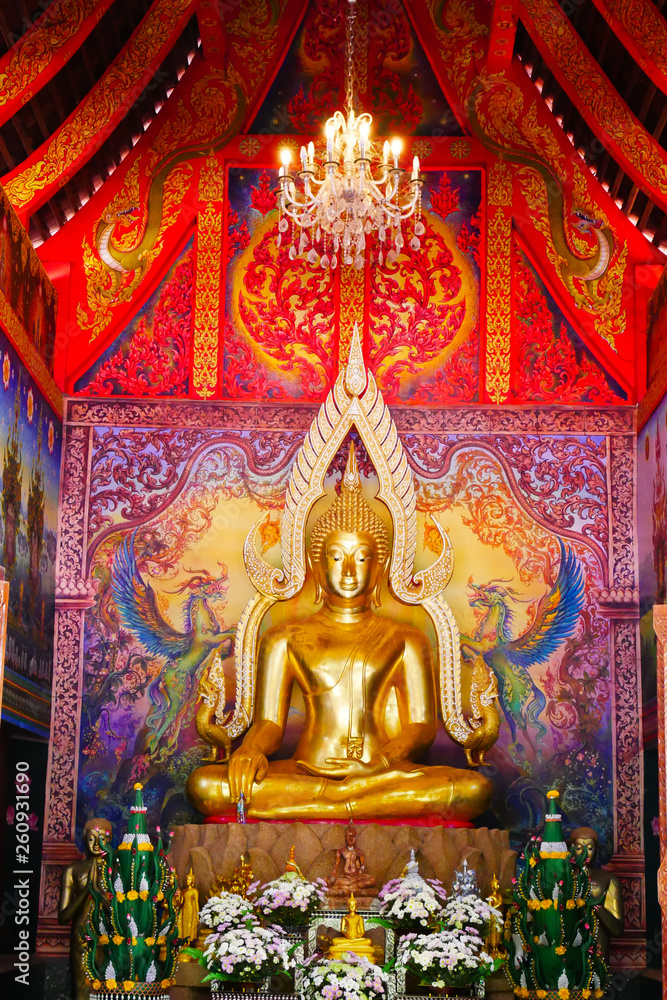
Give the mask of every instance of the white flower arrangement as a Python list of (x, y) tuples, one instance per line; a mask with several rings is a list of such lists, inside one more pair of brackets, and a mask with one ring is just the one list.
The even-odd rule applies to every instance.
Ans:
[(202, 981), (229, 981), (242, 982), (263, 980), (271, 975), (289, 971), (293, 964), (288, 943), (277, 928), (260, 926), (254, 918), (249, 917), (245, 925), (214, 932), (207, 937), (202, 963), (210, 973)]
[(394, 879), (386, 883), (378, 895), (381, 902), (380, 916), (392, 925), (400, 929), (420, 930), (439, 920), (446, 902), (447, 896), (444, 887), (438, 879), (420, 880), (414, 883), (404, 879)]
[(305, 963), (300, 985), (300, 993), (308, 1000), (374, 1000), (387, 994), (387, 975), (383, 970), (364, 957), (349, 952), (344, 960), (324, 959), (319, 955), (314, 956), (312, 962)]
[(306, 924), (312, 915), (326, 897), (326, 884), (323, 879), (318, 879), (314, 882), (307, 881), (296, 872), (288, 871), (275, 880), (264, 885), (260, 894), (254, 901), (255, 908), (262, 915), (283, 926), (294, 926)]
[(446, 929), (429, 934), (407, 934), (399, 942), (396, 961), (417, 977), (422, 985), (438, 988), (468, 986), (490, 975), (496, 969), (494, 959), (484, 951), (482, 939), (477, 928), (469, 927), (462, 930)]
[(446, 928), (452, 930), (458, 930), (474, 928), (485, 936), (495, 921), (500, 930), (503, 925), (502, 913), (477, 895), (471, 893), (463, 896), (452, 896), (446, 904), (440, 920), (441, 924)]
[(248, 917), (254, 917), (253, 904), (248, 900), (237, 894), (222, 891), (219, 895), (211, 897), (200, 910), (200, 923), (205, 927), (209, 927), (218, 930), (225, 930), (245, 922)]

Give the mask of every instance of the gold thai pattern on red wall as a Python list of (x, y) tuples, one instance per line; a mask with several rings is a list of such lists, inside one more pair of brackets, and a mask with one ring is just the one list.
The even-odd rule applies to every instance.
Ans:
[[(167, 382), (187, 385), (189, 394), (233, 398), (322, 399), (354, 321), (361, 322), (368, 356), (388, 398), (408, 402), (499, 401), (520, 398), (512, 336), (515, 329), (525, 341), (526, 331), (508, 311), (513, 230), (565, 323), (575, 331), (588, 354), (629, 402), (636, 397), (632, 376), (636, 347), (633, 277), (637, 264), (662, 260), (585, 171), (524, 75), (509, 67), (504, 75), (484, 75), (483, 64), (488, 36), (486, 5), (454, 0), (404, 10), (411, 21), (391, 29), (399, 41), (414, 40), (414, 71), (427, 56), (445, 99), (472, 135), (414, 135), (404, 156), (420, 155), (425, 178), (440, 173), (483, 171), (493, 193), (493, 170), (503, 161), (512, 187), (511, 204), (496, 205), (483, 191), (478, 222), (482, 239), (465, 251), (469, 263), (476, 252), (481, 283), (474, 305), (468, 294), (463, 321), (432, 255), (452, 253), (451, 271), (462, 252), (451, 226), (458, 212), (443, 220), (437, 213), (427, 252), (404, 250), (396, 274), (370, 257), (360, 275), (325, 275), (301, 258), (293, 262), (268, 234), (276, 222), (270, 193), (282, 144), (298, 154), (300, 136), (238, 133), (242, 124), (270, 117), (271, 101), (257, 102), (295, 57), (290, 32), (305, 6), (301, 1), (274, 7), (264, 2), (224, 12), (229, 43), (225, 79), (209, 60), (190, 67), (150, 129), (99, 193), (45, 247), (43, 253), (72, 263), (71, 307), (68, 328), (67, 386), (87, 384), (84, 377), (153, 293), (177, 255), (185, 229), (213, 217), (200, 191), (197, 162), (214, 154), (219, 172), (252, 169), (255, 194), (246, 219), (233, 220), (237, 208), (224, 193), (221, 241), (210, 256), (221, 255), (225, 303), (215, 345), (212, 330), (217, 306), (202, 284), (207, 266), (195, 261), (194, 295), (199, 297), (188, 376)], [(308, 123), (322, 98), (314, 75), (289, 114)], [(440, 356), (428, 346), (428, 325), (448, 342)], [(257, 54), (257, 37), (267, 42), (268, 59)], [(311, 10), (297, 44), (307, 44)], [(260, 190), (259, 175), (273, 178)], [(485, 255), (492, 254), (495, 266), (486, 268)], [(369, 32), (376, 31), (370, 6)]]
[(163, 57), (172, 46), (174, 39), (182, 29), (195, 6), (195, 0), (156, 0), (152, 7), (120, 54), (90, 93), (52, 136), (19, 167), (7, 175), (3, 183), (12, 204), (21, 214), (37, 207), (68, 180), (80, 164), (99, 148), (150, 80)]
[(279, 242), (278, 217), (275, 192), (277, 171), (231, 168), (228, 172), (228, 210), (227, 214), (223, 383), (224, 397), (240, 399), (254, 398), (297, 399), (304, 401), (324, 400), (337, 368), (336, 326), (337, 271), (312, 262), (303, 254), (293, 256), (289, 242)]
[(194, 330), (192, 370), (192, 387), (195, 394), (204, 399), (210, 398), (216, 395), (219, 358), (219, 339), (218, 335), (221, 319), (221, 273), (223, 242), (222, 237), (222, 220), (224, 189), (222, 173), (215, 157), (211, 155), (202, 163), (199, 184), (199, 195), (201, 200), (209, 203), (198, 218), (197, 241)]
[(511, 395), (514, 400), (525, 402), (541, 400), (565, 405), (582, 401), (602, 405), (627, 403), (627, 395), (604, 371), (567, 321), (543, 282), (523, 251), (515, 233), (512, 248), (512, 336)]
[(366, 270), (360, 270), (350, 267), (341, 269), (340, 276), (340, 301), (341, 305), (339, 320), (339, 363), (345, 363), (348, 357), (351, 340), (356, 324), (361, 332), (365, 329), (366, 274)]
[(573, 163), (571, 152), (565, 149), (540, 112), (538, 100), (531, 95), (527, 98), (519, 86), (502, 73), (487, 78), (475, 88), (470, 101), (471, 119), (475, 130), (487, 147), (515, 164), (515, 198), (525, 201), (525, 212), (514, 208), (513, 215), (520, 230), (534, 229), (541, 254), (545, 251), (552, 268), (591, 330), (616, 351), (626, 329), (627, 317), (622, 304), (622, 287), (627, 258), (627, 245), (616, 236), (582, 168)]
[(488, 273), (487, 284), (487, 339), (486, 362), (486, 387), (490, 400), (496, 404), (507, 400), (510, 386), (511, 280), (511, 247), (512, 225), (511, 215), (512, 195), (512, 177), (508, 165), (501, 162), (493, 166), (489, 175), (488, 199), (489, 205), (487, 240)]
[(617, 36), (651, 80), (658, 85), (663, 92), (667, 94), (667, 23), (664, 18), (649, 0), (593, 0), (597, 8)]
[(368, 289), (368, 358), (380, 389), (388, 402), (435, 403), (472, 401), (479, 398), (479, 349), (480, 341), (483, 208), (481, 203), (482, 175), (478, 169), (459, 170), (425, 170), (422, 197), (424, 231), (414, 248), (409, 225), (403, 250), (397, 262), (380, 261), (375, 255), (370, 259)]
[[(76, 269), (68, 337), (72, 360), (67, 383), (76, 382), (88, 366), (85, 359), (106, 349), (160, 279), (152, 277), (147, 288), (143, 284), (156, 258), (164, 254), (162, 271), (173, 258), (180, 235), (197, 213), (197, 195), (187, 196), (188, 186), (195, 178), (192, 162), (222, 147), (238, 133), (250, 105), (270, 77), (274, 59), (288, 36), (291, 23), (300, 16), (305, 0), (282, 0), (278, 3), (261, 0), (250, 8), (231, 5), (224, 9), (228, 42), (224, 72), (207, 62), (192, 64), (146, 133), (116, 171), (111, 179), (62, 232), (49, 242), (48, 255), (73, 261)], [(86, 346), (103, 334), (102, 341), (91, 350)]]
[(635, 117), (588, 52), (560, 7), (551, 0), (522, 0), (522, 14), (533, 39), (543, 55), (548, 58), (553, 73), (592, 130), (603, 141), (610, 152), (638, 185), (650, 189), (656, 201), (663, 209), (667, 209), (667, 157), (664, 150)]
[(62, 68), (74, 52), (80, 46), (109, 8), (114, 0), (55, 0), (0, 60), (0, 124), (4, 123)]

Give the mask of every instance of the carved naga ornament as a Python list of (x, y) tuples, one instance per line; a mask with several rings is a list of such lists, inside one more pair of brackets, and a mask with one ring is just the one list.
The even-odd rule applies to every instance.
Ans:
[[(459, 632), (452, 612), (443, 594), (453, 572), (453, 556), (448, 534), (437, 524), (443, 546), (441, 555), (432, 566), (414, 573), (417, 532), (416, 498), (412, 475), (394, 422), (370, 370), (366, 369), (356, 323), (346, 366), (342, 367), (335, 383), (315, 418), (297, 455), (288, 485), (281, 529), (282, 570), (271, 565), (257, 553), (257, 540), (261, 519), (250, 531), (244, 544), (244, 561), (248, 575), (257, 592), (245, 607), (238, 624), (235, 648), (236, 672), (236, 700), (234, 713), (225, 728), (231, 739), (248, 729), (253, 715), (256, 659), (260, 625), (265, 614), (276, 601), (291, 599), (301, 591), (306, 577), (306, 524), (314, 504), (325, 495), (324, 482), (328, 470), (347, 434), (355, 427), (377, 472), (380, 487), (376, 498), (384, 503), (392, 516), (393, 544), (389, 568), (389, 586), (398, 602), (422, 606), (432, 620), (437, 635), (439, 680), (442, 718), (448, 735), (459, 744), (471, 743), (482, 720), (478, 711), (470, 721), (462, 713)], [(492, 677), (488, 678), (488, 691), (481, 692), (481, 701), (493, 708)]]

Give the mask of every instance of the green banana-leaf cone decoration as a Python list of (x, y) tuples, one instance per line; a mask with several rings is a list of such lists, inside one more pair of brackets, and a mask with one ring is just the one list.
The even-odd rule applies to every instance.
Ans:
[(563, 837), (557, 790), (548, 791), (549, 806), (542, 838), (532, 838), (525, 850), (525, 866), (514, 882), (513, 902), (508, 913), (504, 933), (508, 956), (505, 969), (516, 996), (525, 1000), (540, 1000), (545, 997), (572, 1000), (602, 997), (609, 970), (596, 954), (595, 945), (598, 920), (590, 894), (590, 880), (582, 860), (571, 854)]
[(138, 783), (127, 831), (116, 851), (109, 844), (96, 879), (91, 877), (90, 888), (92, 899), (91, 913), (83, 935), (87, 944), (86, 972), (93, 991), (122, 995), (163, 995), (173, 980), (179, 944), (174, 898), (176, 881), (165, 850), (161, 838), (154, 847), (146, 831), (146, 808), (143, 803), (142, 786)]

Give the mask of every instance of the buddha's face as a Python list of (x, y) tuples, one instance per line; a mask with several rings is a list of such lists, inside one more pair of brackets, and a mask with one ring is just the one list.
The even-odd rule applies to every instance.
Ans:
[(595, 859), (597, 844), (594, 838), (582, 838), (573, 839), (572, 846), (572, 850), (576, 857), (580, 858), (583, 856), (585, 864), (592, 865)]
[(377, 542), (373, 536), (365, 532), (346, 532), (337, 530), (329, 533), (324, 541), (321, 558), (321, 574), (323, 589), (330, 595), (343, 600), (353, 601), (366, 595), (370, 596), (375, 588), (383, 568), (378, 558)]
[(103, 843), (110, 841), (112, 835), (110, 827), (106, 826), (87, 826), (84, 831), (84, 847), (86, 856), (90, 858), (99, 856), (104, 853)]

